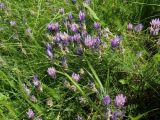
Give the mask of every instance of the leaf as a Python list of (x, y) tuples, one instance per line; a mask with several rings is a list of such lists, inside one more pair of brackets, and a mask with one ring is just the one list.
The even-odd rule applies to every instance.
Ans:
[(158, 53), (154, 55), (155, 61), (156, 59), (159, 63), (160, 61), (160, 53), (159, 55)]
[(88, 9), (89, 12), (91, 16), (92, 17), (96, 20), (100, 21), (100, 20), (97, 16), (95, 12), (90, 8), (88, 4), (84, 3), (83, 2), (83, 6)]
[(128, 82), (126, 80), (122, 79), (120, 79), (119, 82), (123, 85), (128, 84)]
[(90, 63), (87, 59), (86, 57), (86, 59), (87, 63), (93, 74), (97, 83), (98, 83), (98, 86), (103, 94), (104, 94), (104, 88), (96, 72)]
[(86, 97), (85, 93), (84, 92), (76, 82), (66, 73), (65, 73), (58, 71), (57, 70), (58, 73), (67, 77), (76, 87), (83, 96)]
[(44, 84), (42, 84), (45, 91), (46, 89), (47, 93), (57, 100), (57, 101), (60, 100), (60, 97), (57, 93), (55, 89), (51, 88)]
[(154, 109), (153, 109), (142, 114), (140, 114), (135, 117), (130, 116), (128, 117), (132, 120), (139, 120), (145, 116), (149, 113), (153, 111), (160, 109), (158, 108)]
[(1, 93), (0, 94), (0, 101), (7, 101), (8, 97)]

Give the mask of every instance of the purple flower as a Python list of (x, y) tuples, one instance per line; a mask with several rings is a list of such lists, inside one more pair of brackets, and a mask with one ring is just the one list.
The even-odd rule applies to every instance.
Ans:
[(46, 48), (47, 46), (47, 53), (48, 57), (52, 59), (53, 58), (52, 47), (50, 43), (47, 43)]
[(81, 22), (85, 20), (85, 13), (82, 11), (80, 11), (79, 14), (79, 19)]
[(126, 101), (126, 96), (125, 96), (122, 94), (118, 94), (115, 99), (115, 102), (116, 106), (121, 108), (122, 107), (123, 107)]
[(27, 28), (26, 31), (29, 35), (30, 34), (32, 33), (32, 29), (31, 28)]
[(94, 28), (97, 29), (101, 28), (100, 27), (100, 24), (97, 22), (94, 23)]
[(64, 14), (64, 8), (60, 8), (59, 11), (60, 14)]
[(70, 37), (67, 33), (63, 32), (65, 33), (60, 33), (60, 40), (62, 41), (63, 45), (67, 45), (68, 41), (69, 41)]
[(50, 59), (54, 58), (53, 57), (53, 54), (51, 50), (49, 49), (47, 49), (47, 54)]
[(47, 43), (46, 47), (48, 48), (46, 49), (52, 50), (52, 45), (49, 43)]
[(33, 85), (36, 87), (40, 86), (41, 83), (38, 78), (38, 75), (34, 75), (32, 79), (33, 81)]
[(76, 80), (78, 83), (80, 80), (80, 75), (75, 73), (72, 74), (72, 79)]
[(103, 99), (103, 103), (106, 107), (107, 106), (110, 104), (111, 100), (109, 96), (108, 95), (104, 97)]
[(80, 42), (81, 38), (80, 34), (78, 33), (79, 34), (75, 34), (73, 37), (73, 41), (78, 42)]
[(5, 6), (4, 3), (0, 3), (0, 9), (4, 9)]
[(77, 56), (78, 55), (82, 55), (83, 53), (83, 52), (82, 48), (77, 48), (76, 51)]
[(74, 23), (70, 25), (71, 31), (75, 33), (78, 32), (78, 25)]
[(68, 20), (71, 21), (72, 21), (73, 17), (72, 12), (69, 12), (68, 15)]
[(111, 120), (117, 120), (117, 112), (111, 112), (110, 119)]
[(54, 67), (50, 67), (50, 69), (49, 67), (47, 71), (49, 76), (54, 77), (56, 76), (56, 71)]
[(60, 33), (60, 39), (63, 41), (68, 41), (69, 40), (69, 36), (65, 31), (64, 33)]
[(135, 26), (134, 30), (137, 32), (141, 31), (143, 29), (143, 25), (141, 24), (139, 24)]
[(120, 44), (120, 40), (121, 40), (120, 36), (117, 36), (111, 40), (111, 47), (114, 48), (118, 47)]
[(129, 23), (127, 27), (128, 30), (132, 30), (133, 28), (133, 24), (131, 23)]
[(91, 36), (87, 35), (89, 36), (85, 37), (84, 42), (85, 46), (90, 47), (92, 47), (94, 45), (94, 41)]
[(32, 109), (29, 109), (28, 112), (26, 112), (27, 117), (30, 119), (32, 119), (33, 118), (35, 114)]
[(122, 112), (111, 112), (110, 119), (113, 120), (117, 120), (117, 118), (120, 118), (120, 120), (123, 119), (124, 115), (124, 113)]
[(93, 39), (94, 41), (94, 47), (96, 48), (102, 43), (99, 37), (97, 37)]
[(56, 33), (55, 38), (56, 43), (60, 43), (61, 39), (61, 34), (63, 33), (58, 33), (60, 32)]
[(16, 21), (10, 21), (10, 26), (12, 26), (12, 27), (16, 26)]
[(158, 35), (158, 34), (160, 30), (160, 22), (159, 18), (155, 19), (151, 19), (153, 20), (150, 22), (151, 27), (150, 28), (150, 33), (153, 35)]
[(52, 24), (54, 23), (50, 23), (50, 25), (49, 23), (47, 27), (49, 31), (52, 31), (57, 32), (59, 29), (59, 24), (57, 23)]
[(68, 40), (72, 42), (74, 41), (73, 36), (71, 35), (69, 35)]

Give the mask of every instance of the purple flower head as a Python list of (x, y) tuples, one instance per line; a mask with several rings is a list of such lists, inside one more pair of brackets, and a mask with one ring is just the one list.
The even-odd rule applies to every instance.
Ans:
[(32, 119), (33, 118), (35, 114), (32, 109), (29, 109), (27, 113), (26, 111), (26, 114), (28, 118), (28, 119)]
[(111, 47), (114, 48), (118, 47), (120, 44), (121, 37), (119, 36), (117, 36), (111, 40)]
[(139, 24), (135, 26), (134, 30), (137, 32), (139, 32), (143, 29), (143, 25), (141, 24)]
[(5, 6), (4, 3), (0, 3), (0, 9), (4, 9)]
[(74, 23), (70, 25), (70, 27), (71, 31), (75, 33), (78, 32), (78, 25)]
[(82, 117), (78, 116), (77, 116), (76, 120), (83, 120)]
[(151, 27), (150, 28), (150, 33), (153, 35), (158, 35), (158, 34), (160, 30), (160, 22), (159, 18), (157, 19), (152, 19), (152, 21), (150, 23)]
[(46, 47), (48, 48), (46, 49), (52, 50), (52, 45), (49, 43), (47, 43)]
[(117, 118), (120, 118), (120, 120), (123, 119), (124, 115), (124, 113), (122, 112), (118, 112), (114, 111), (116, 112), (111, 112), (110, 119), (113, 120), (117, 120)]
[(82, 11), (80, 11), (79, 14), (79, 19), (82, 23), (85, 19), (85, 13)]
[(31, 28), (27, 28), (26, 31), (26, 33), (31, 34), (32, 33), (32, 29)]
[(72, 74), (72, 79), (76, 80), (78, 83), (80, 80), (80, 75), (75, 73)]
[(40, 86), (41, 83), (38, 78), (38, 75), (34, 75), (32, 79), (33, 80), (33, 84), (35, 87)]
[(65, 31), (64, 33), (60, 33), (60, 39), (63, 41), (68, 41), (69, 40), (69, 36)]
[(132, 30), (133, 28), (133, 24), (131, 23), (129, 23), (127, 27), (128, 30)]
[(50, 67), (50, 69), (49, 67), (47, 71), (49, 76), (54, 77), (56, 76), (56, 71), (54, 67)]
[(65, 33), (60, 33), (60, 38), (63, 44), (63, 45), (67, 45), (70, 38), (70, 37), (67, 33), (63, 32)]
[(73, 36), (73, 41), (78, 42), (80, 42), (81, 38), (80, 34), (78, 33)]
[(60, 43), (61, 39), (61, 34), (63, 33), (58, 33), (60, 32), (56, 33), (55, 37), (55, 41), (56, 43)]
[(77, 48), (76, 51), (77, 56), (78, 55), (82, 55), (83, 53), (83, 52), (82, 48)]
[(68, 20), (71, 21), (72, 21), (73, 17), (72, 12), (69, 12), (68, 15)]
[(49, 31), (52, 31), (57, 32), (59, 29), (59, 24), (57, 23), (52, 24), (54, 23), (50, 23), (50, 25), (49, 23), (47, 27)]
[(98, 46), (102, 43), (99, 37), (97, 37), (93, 39), (94, 41), (94, 47), (97, 48), (98, 48)]
[(12, 27), (16, 26), (16, 21), (10, 21), (10, 26), (12, 26)]
[(47, 46), (47, 53), (48, 57), (52, 59), (53, 58), (52, 47), (50, 43), (47, 43), (46, 48)]
[(85, 46), (90, 47), (92, 47), (94, 45), (94, 41), (91, 36), (87, 35), (89, 36), (85, 37), (84, 42)]
[(108, 106), (110, 104), (111, 100), (109, 96), (108, 95), (103, 98), (103, 102), (104, 106)]
[(53, 54), (51, 50), (49, 49), (47, 49), (47, 54), (50, 59), (54, 58), (53, 57)]
[(71, 35), (69, 35), (68, 40), (72, 42), (74, 41), (73, 36)]
[(117, 112), (111, 112), (110, 119), (113, 120), (117, 120)]
[(100, 27), (100, 24), (97, 22), (94, 23), (94, 28), (97, 29), (101, 28)]
[(60, 8), (59, 11), (60, 14), (64, 14), (64, 8)]
[(122, 94), (118, 94), (115, 99), (115, 102), (116, 106), (121, 108), (122, 107), (123, 107), (126, 101), (126, 96), (125, 96)]

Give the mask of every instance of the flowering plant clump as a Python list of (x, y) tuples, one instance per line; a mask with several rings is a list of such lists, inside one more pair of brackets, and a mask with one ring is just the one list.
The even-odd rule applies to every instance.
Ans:
[[(63, 19), (63, 25), (57, 24), (57, 22), (53, 23), (49, 23), (47, 27), (50, 36), (52, 36), (53, 40), (51, 43), (46, 43), (47, 49), (46, 48), (48, 58), (52, 61), (56, 61), (56, 57), (53, 58), (53, 51), (57, 51), (57, 50), (63, 53), (62, 57), (61, 55), (60, 65), (64, 68), (65, 65), (65, 73), (61, 73), (63, 72), (57, 70), (56, 71), (54, 67), (49, 67), (47, 71), (49, 76), (53, 78), (55, 77), (56, 73), (66, 75), (66, 72), (70, 77), (70, 79), (71, 83), (66, 81), (66, 79), (63, 83), (65, 88), (69, 89), (70, 90), (76, 94), (76, 92), (79, 92), (83, 94), (81, 89), (78, 85), (83, 84), (84, 80), (83, 78), (84, 74), (84, 72), (82, 73), (81, 71), (77, 73), (76, 74), (74, 70), (72, 73), (67, 72), (68, 66), (69, 66), (69, 62), (64, 55), (67, 56), (72, 52), (76, 55), (80, 56), (83, 58), (88, 51), (90, 51), (92, 55), (93, 54), (98, 52), (99, 53), (103, 54), (103, 50), (107, 47), (103, 47), (110, 42), (111, 44), (109, 48), (110, 49), (115, 51), (115, 50), (120, 48), (121, 36), (117, 36), (107, 37), (112, 34), (111, 33), (103, 28), (100, 24), (101, 23), (97, 22), (92, 23), (93, 30), (92, 34), (87, 31), (86, 24), (86, 18), (87, 14), (84, 10), (80, 10), (78, 16), (79, 20), (74, 20), (75, 17), (72, 14), (72, 12), (69, 12), (67, 17)], [(117, 118), (120, 116), (123, 118), (123, 116), (119, 115), (123, 105), (124, 107), (125, 100), (124, 100), (120, 97), (116, 97), (116, 102), (115, 109), (110, 109), (110, 105), (113, 104), (109, 95), (108, 95), (104, 97), (103, 98), (101, 106), (103, 109), (107, 109), (106, 113), (108, 114), (108, 118), (113, 118), (110, 116), (115, 116), (113, 117)], [(89, 81), (88, 88), (90, 91), (96, 94), (95, 100), (99, 101), (102, 100), (97, 97), (104, 93), (99, 92), (103, 92), (97, 88), (98, 86), (93, 82)], [(83, 95), (78, 99), (80, 104), (83, 106), (88, 106), (87, 104), (89, 103), (90, 99), (91, 98), (87, 98)], [(74, 119), (78, 120), (82, 120), (83, 118), (79, 115)], [(118, 113), (115, 110), (117, 106), (121, 108)], [(60, 28), (64, 25), (65, 26), (67, 30), (66, 30)], [(107, 42), (103, 41), (103, 39), (111, 39)], [(130, 29), (134, 28), (131, 25), (129, 29)], [(60, 10), (62, 14), (62, 7)], [(110, 111), (114, 111), (112, 113), (108, 112)], [(125, 114), (125, 111), (121, 113)], [(63, 9), (63, 14), (65, 14), (64, 11)]]

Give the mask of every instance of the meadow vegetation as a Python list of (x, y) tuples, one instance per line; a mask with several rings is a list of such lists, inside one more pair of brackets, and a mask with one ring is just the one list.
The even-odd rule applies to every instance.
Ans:
[(0, 119), (5, 120), (96, 120), (160, 120), (160, 27), (160, 0), (67, 0), (1, 0), (0, 3)]

